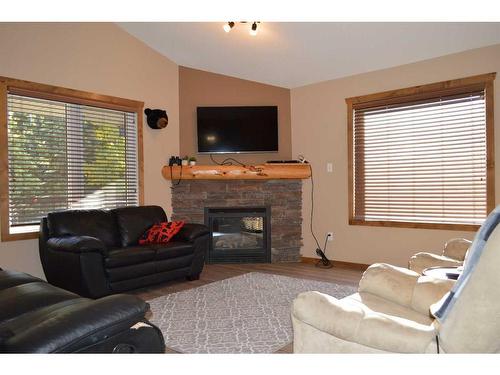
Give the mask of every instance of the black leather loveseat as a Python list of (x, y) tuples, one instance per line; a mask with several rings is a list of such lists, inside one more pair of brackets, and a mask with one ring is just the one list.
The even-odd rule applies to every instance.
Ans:
[(88, 299), (51, 285), (39, 279), (23, 273), (0, 269), (0, 353), (70, 353), (74, 352), (93, 353), (163, 353), (165, 348), (163, 337), (159, 330), (145, 319), (145, 315), (149, 308), (145, 302), (135, 296), (127, 295), (115, 295), (96, 300)]
[(209, 238), (208, 228), (199, 224), (187, 224), (167, 244), (138, 245), (138, 241), (142, 234), (155, 223), (168, 221), (164, 211), (160, 206), (121, 207), (113, 210), (71, 210), (51, 213), (41, 221), (39, 244), (40, 255), (44, 271), (49, 283), (86, 297), (96, 298), (107, 295), (161, 282), (185, 277), (189, 280), (197, 279), (202, 271)]

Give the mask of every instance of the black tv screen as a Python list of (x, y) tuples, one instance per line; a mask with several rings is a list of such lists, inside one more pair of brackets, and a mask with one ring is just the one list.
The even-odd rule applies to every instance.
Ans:
[(197, 127), (198, 149), (198, 153), (233, 153), (256, 152), (274, 152), (278, 151), (278, 111), (277, 106), (228, 106), (224, 107), (197, 107)]

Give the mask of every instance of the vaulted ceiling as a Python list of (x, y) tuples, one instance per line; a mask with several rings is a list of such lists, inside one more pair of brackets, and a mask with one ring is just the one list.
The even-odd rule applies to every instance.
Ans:
[(284, 23), (262, 22), (257, 36), (249, 36), (249, 24), (237, 24), (229, 34), (223, 31), (223, 23), (195, 23), (191, 22), (173, 23), (118, 23), (122, 28), (179, 65), (284, 87), (291, 88), (313, 83), (396, 66), (481, 47), (500, 43), (500, 23)]

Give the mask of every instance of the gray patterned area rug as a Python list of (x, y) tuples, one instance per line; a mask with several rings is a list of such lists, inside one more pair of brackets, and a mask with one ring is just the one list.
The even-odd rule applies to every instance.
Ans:
[(292, 301), (299, 293), (313, 290), (322, 292), (338, 298), (342, 298), (356, 292), (356, 286), (339, 284), (254, 272), (243, 275), (215, 282), (185, 291), (171, 294), (148, 301), (151, 307), (152, 316), (150, 320), (160, 328), (164, 336), (167, 347), (182, 353), (272, 353), (290, 343), (293, 337), (290, 314)]

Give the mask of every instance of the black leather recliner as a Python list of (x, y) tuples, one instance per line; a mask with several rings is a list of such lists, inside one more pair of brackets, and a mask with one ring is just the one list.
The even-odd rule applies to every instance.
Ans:
[(39, 279), (24, 273), (4, 270), (0, 269), (0, 353), (162, 353), (165, 349), (164, 340), (160, 330), (145, 319), (145, 315), (149, 308), (148, 304), (137, 297), (130, 295), (115, 295), (96, 300), (88, 299), (51, 285)]
[(185, 277), (189, 280), (197, 279), (202, 271), (209, 240), (209, 230), (205, 225), (187, 223), (168, 244), (138, 245), (138, 241), (142, 234), (155, 223), (167, 221), (167, 216), (160, 206), (120, 207), (112, 210), (72, 210), (50, 213), (41, 222), (39, 248), (42, 265), (49, 283), (86, 297), (96, 298), (161, 282)]

